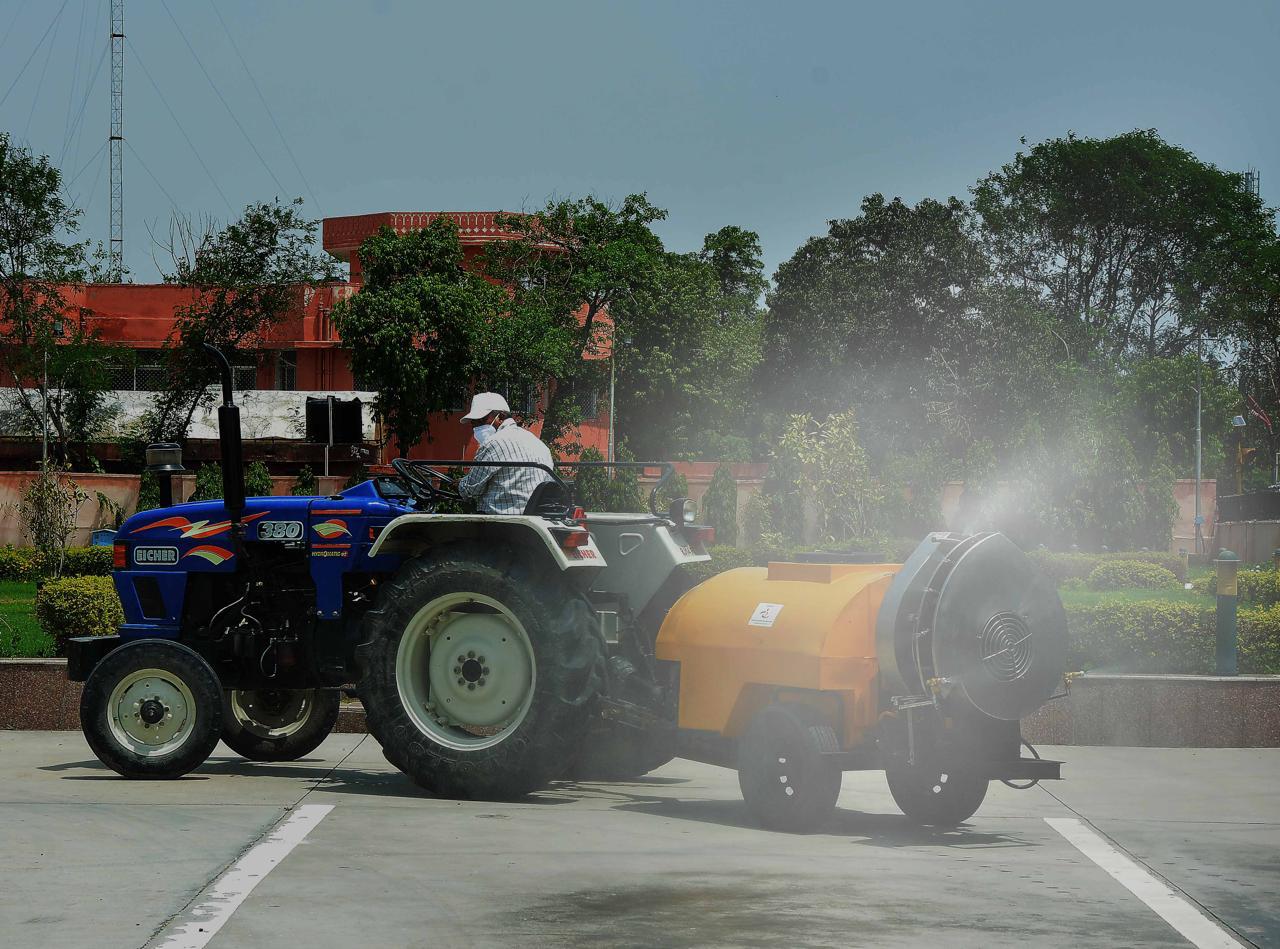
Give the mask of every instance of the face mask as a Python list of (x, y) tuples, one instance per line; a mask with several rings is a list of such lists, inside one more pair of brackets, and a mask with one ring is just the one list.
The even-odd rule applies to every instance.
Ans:
[(479, 446), (483, 446), (496, 432), (496, 427), (490, 424), (476, 426), (473, 430), (473, 435)]

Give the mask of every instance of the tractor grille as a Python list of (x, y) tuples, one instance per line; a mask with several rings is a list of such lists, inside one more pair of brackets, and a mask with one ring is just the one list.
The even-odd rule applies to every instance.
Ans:
[(1000, 681), (1013, 681), (1025, 675), (1030, 668), (1032, 657), (1031, 632), (1022, 618), (1013, 612), (1000, 612), (991, 617), (979, 637), (979, 648), (983, 664), (993, 677)]

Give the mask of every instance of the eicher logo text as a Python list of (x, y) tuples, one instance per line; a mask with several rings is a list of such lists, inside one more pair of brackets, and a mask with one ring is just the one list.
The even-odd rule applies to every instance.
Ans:
[(168, 546), (136, 546), (133, 550), (133, 560), (135, 564), (144, 565), (172, 565), (178, 563), (178, 551), (176, 547)]

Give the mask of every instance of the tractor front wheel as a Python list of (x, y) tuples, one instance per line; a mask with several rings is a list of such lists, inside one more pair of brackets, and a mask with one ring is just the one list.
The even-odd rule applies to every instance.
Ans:
[(203, 763), (214, 750), (222, 730), (222, 692), (215, 672), (199, 654), (178, 642), (148, 638), (131, 642), (112, 651), (95, 666), (84, 686), (80, 708), (81, 728), (94, 754), (111, 769), (128, 778), (167, 779), (181, 777)]
[(223, 725), (222, 740), (235, 752), (245, 758), (257, 761), (295, 761), (315, 750), (331, 732), (338, 719), (341, 696), (340, 691), (317, 689), (295, 690), (256, 689), (252, 690), (225, 690), (223, 701)]
[(600, 686), (601, 643), (591, 624), (589, 608), (554, 573), (517, 554), (509, 560), (469, 546), (410, 561), (380, 592), (378, 603), (366, 616), (366, 646), (362, 649), (363, 677), (359, 688), (370, 732), (382, 744), (387, 759), (428, 791), (452, 798), (506, 799), (533, 792), (566, 772), (581, 741), (590, 701)]

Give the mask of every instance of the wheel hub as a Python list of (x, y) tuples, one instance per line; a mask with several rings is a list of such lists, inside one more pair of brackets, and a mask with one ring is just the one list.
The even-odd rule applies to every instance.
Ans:
[(495, 613), (450, 613), (436, 626), (429, 657), (430, 705), (437, 717), (452, 725), (483, 728), (498, 726), (511, 719), (524, 702), (532, 685), (532, 664), (523, 644), (503, 615)]
[(178, 748), (191, 734), (195, 723), (194, 701), (190, 690), (180, 677), (166, 670), (146, 669), (132, 673), (119, 681), (111, 693), (108, 706), (111, 729), (121, 743), (132, 748), (135, 752), (149, 756), (166, 754)]
[(156, 698), (149, 698), (141, 703), (138, 713), (138, 716), (145, 725), (154, 725), (160, 722), (164, 717), (166, 713), (165, 706)]
[(300, 730), (310, 717), (315, 705), (313, 690), (289, 690), (266, 689), (262, 690), (231, 690), (229, 694), (229, 705), (231, 713), (241, 728), (261, 738), (276, 739), (289, 736)]

